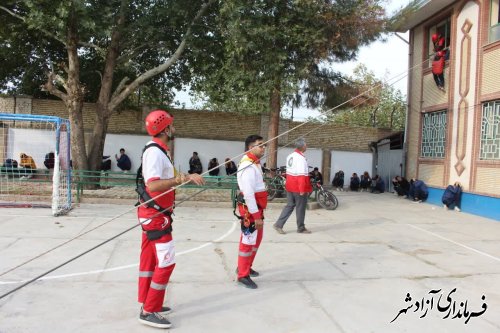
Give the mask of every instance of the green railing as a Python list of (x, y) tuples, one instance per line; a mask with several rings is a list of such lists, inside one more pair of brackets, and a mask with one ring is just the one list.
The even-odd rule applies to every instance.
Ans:
[(51, 171), (47, 169), (34, 169), (18, 168), (6, 167), (2, 166), (0, 169), (0, 177), (8, 179), (19, 179), (28, 180), (31, 182), (52, 182), (52, 177), (53, 175)]
[[(80, 201), (80, 197), (83, 193), (84, 189), (95, 188), (105, 189), (113, 187), (124, 187), (135, 188), (136, 173), (130, 173), (106, 171), (73, 170), (73, 183), (75, 184), (77, 192), (76, 195), (78, 203)], [(236, 177), (234, 176), (204, 176), (205, 184), (203, 185), (186, 184), (182, 188), (214, 189), (224, 189), (231, 190), (231, 199), (235, 196), (238, 187)]]

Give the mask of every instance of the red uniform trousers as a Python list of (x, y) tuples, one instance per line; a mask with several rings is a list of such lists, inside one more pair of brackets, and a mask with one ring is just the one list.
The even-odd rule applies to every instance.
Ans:
[(143, 304), (144, 311), (149, 312), (157, 312), (161, 311), (163, 304), (167, 286), (171, 275), (175, 266), (175, 250), (172, 235), (168, 234), (164, 235), (159, 239), (153, 241), (149, 240), (143, 231), (139, 270), (139, 280), (138, 301)]
[[(248, 235), (241, 233), (240, 238), (238, 258), (238, 278), (249, 276), (252, 265), (259, 247), (263, 238), (263, 232), (264, 228), (258, 230), (256, 229), (252, 234)], [(254, 193), (259, 210), (257, 216), (261, 216), (264, 220), (263, 212), (267, 205), (267, 191)], [(247, 222), (254, 223), (255, 219), (248, 211), (247, 206), (239, 204), (239, 210), (240, 214), (245, 220)], [(248, 226), (246, 222), (245, 226)]]
[(238, 260), (238, 278), (244, 277), (248, 276), (257, 252), (263, 237), (263, 228), (259, 230), (254, 230), (257, 234), (255, 245), (248, 245), (243, 243), (243, 239), (244, 235), (241, 232), (240, 238)]

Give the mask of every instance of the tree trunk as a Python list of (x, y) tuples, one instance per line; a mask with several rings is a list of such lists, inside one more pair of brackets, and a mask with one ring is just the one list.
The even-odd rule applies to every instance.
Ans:
[(110, 106), (110, 101), (112, 97), (112, 90), (114, 74), (118, 57), (120, 53), (120, 44), (122, 37), (122, 31), (125, 21), (125, 15), (128, 2), (124, 0), (121, 1), (120, 14), (118, 18), (116, 27), (112, 33), (110, 45), (106, 57), (105, 65), (102, 78), (100, 91), (96, 106), (96, 113), (95, 124), (89, 150), (89, 165), (92, 170), (100, 170), (107, 131), (111, 115), (115, 111), (115, 107)]
[(396, 106), (393, 106), (390, 118), (390, 124), (389, 128), (392, 130), (393, 129), (394, 115), (394, 114), (396, 110)]
[(267, 145), (267, 154), (266, 164), (267, 168), (277, 168), (277, 161), (278, 139), (274, 138), (279, 134), (279, 128), (280, 112), (281, 104), (279, 86), (275, 86), (271, 92), (270, 103), (270, 112), (268, 134), (268, 140), (273, 139)]
[(70, 141), (71, 139), (71, 146), (72, 168), (75, 170), (88, 170), (88, 163), (87, 159), (85, 141), (83, 119), (82, 111), (83, 103), (82, 101), (75, 100), (65, 104), (68, 111), (71, 130)]
[(88, 168), (84, 134), (84, 127), (82, 111), (83, 107), (84, 89), (81, 85), (79, 78), (79, 62), (77, 46), (78, 41), (77, 28), (77, 19), (73, 13), (69, 20), (67, 38), (68, 67), (67, 72), (68, 77), (66, 84), (67, 95), (64, 101), (67, 108), (71, 125), (71, 150), (73, 169), (78, 170), (87, 170)]
[(377, 118), (376, 114), (378, 110), (379, 107), (378, 106), (374, 108), (372, 113), (371, 114), (371, 123), (372, 127), (377, 127)]
[(88, 157), (90, 170), (100, 170), (104, 148), (105, 141), (110, 118), (107, 114), (108, 110), (98, 103), (96, 112), (97, 112), (96, 118), (95, 125), (93, 129), (92, 138), (90, 142), (89, 151)]

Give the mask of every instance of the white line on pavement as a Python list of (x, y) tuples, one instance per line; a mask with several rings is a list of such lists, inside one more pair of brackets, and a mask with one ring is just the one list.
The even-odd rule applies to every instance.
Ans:
[[(61, 275), (47, 276), (40, 278), (39, 281), (44, 280), (61, 279), (70, 277), (88, 275), (121, 270), (136, 267), (138, 266), (138, 262), (134, 264), (132, 264), (98, 270), (89, 271), (66, 274)], [(222, 240), (228, 236), (236, 229), (237, 223), (238, 222), (234, 221), (230, 229), (224, 234), (220, 237), (214, 240), (201, 245), (194, 248), (183, 251), (176, 253), (176, 256), (187, 254), (201, 249), (205, 247), (209, 246)], [(0, 281), (0, 285), (17, 284), (24, 283), (30, 280), (28, 278), (27, 280), (17, 281)]]
[(452, 240), (435, 233), (413, 225), (411, 224), (406, 224), (411, 227), (429, 234), (441, 239), (460, 246), (484, 256), (488, 257), (492, 259), (500, 262), (500, 258), (494, 256), (468, 246)]

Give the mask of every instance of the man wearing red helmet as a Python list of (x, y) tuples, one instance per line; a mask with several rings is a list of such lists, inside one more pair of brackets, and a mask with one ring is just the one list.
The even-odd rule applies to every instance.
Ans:
[(435, 53), (436, 52), (441, 51), (444, 49), (445, 45), (445, 38), (440, 35), (441, 34), (436, 33), (431, 36), (431, 37), (433, 44)]
[(432, 71), (433, 77), (438, 88), (444, 92), (445, 90), (444, 85), (445, 83), (444, 78), (445, 56), (445, 51), (438, 51), (435, 55), (432, 62)]
[[(172, 234), (172, 216), (175, 192), (173, 188), (188, 181), (201, 186), (204, 182), (203, 178), (197, 174), (186, 175), (181, 173), (175, 173), (173, 163), (169, 153), (168, 143), (173, 137), (175, 130), (173, 123), (173, 117), (164, 110), (154, 110), (145, 118), (145, 127), (152, 139), (145, 147), (142, 158), (142, 177), (144, 181), (146, 196), (154, 199), (149, 205), (141, 204), (138, 209), (138, 218), (143, 230), (142, 239), (139, 272), (139, 285), (138, 300), (142, 305), (139, 321), (144, 324), (159, 328), (171, 328), (171, 323), (164, 316), (172, 310), (163, 306), (164, 299), (168, 282), (175, 265), (175, 249)], [(147, 202), (141, 194), (142, 202)]]
[(435, 54), (433, 58), (432, 65), (432, 71), (435, 82), (438, 88), (444, 92), (445, 91), (444, 84), (444, 71), (445, 63), (447, 56), (447, 52), (445, 49), (445, 38), (438, 33), (434, 33), (431, 37), (433, 43)]

